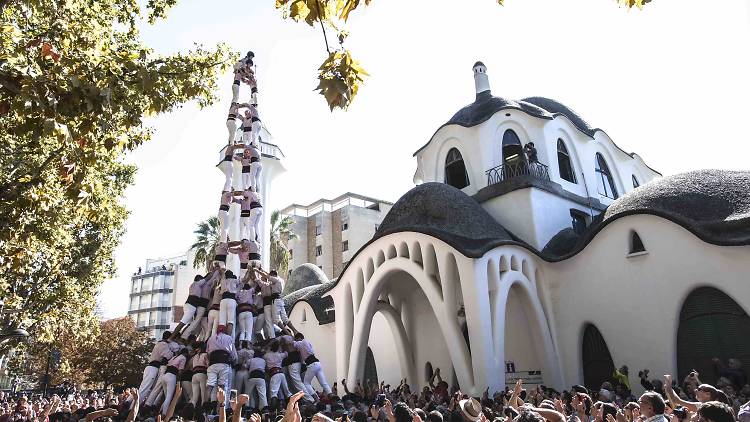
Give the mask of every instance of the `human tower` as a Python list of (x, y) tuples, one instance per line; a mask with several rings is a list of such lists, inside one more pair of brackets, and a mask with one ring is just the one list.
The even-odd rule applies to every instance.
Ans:
[[(280, 400), (285, 400), (295, 391), (303, 392), (306, 400), (315, 401), (318, 397), (310, 382), (316, 378), (326, 394), (331, 392), (311, 344), (289, 323), (281, 296), (284, 282), (273, 269), (268, 272), (262, 268), (262, 234), (260, 229), (263, 210), (260, 193), (262, 168), (259, 144), (262, 126), (258, 110), (258, 91), (253, 52), (249, 53), (235, 64), (231, 103), (226, 122), (228, 137), (222, 160), (218, 166), (225, 176), (218, 212), (219, 240), (209, 257), (210, 269), (206, 276), (197, 275), (190, 287), (182, 318), (173, 332), (167, 331), (153, 349), (139, 389), (140, 400), (151, 411), (162, 401), (161, 414), (166, 415), (171, 404), (175, 405), (182, 397), (174, 397), (176, 385), (180, 382), (189, 405), (195, 410), (216, 408), (218, 389), (248, 394), (250, 406), (260, 411), (277, 408)], [(230, 239), (231, 209), (239, 206), (241, 225), (236, 239)], [(238, 274), (227, 268), (228, 257), (234, 255), (240, 260)], [(250, 88), (249, 101), (240, 102), (240, 88), (243, 84)]]

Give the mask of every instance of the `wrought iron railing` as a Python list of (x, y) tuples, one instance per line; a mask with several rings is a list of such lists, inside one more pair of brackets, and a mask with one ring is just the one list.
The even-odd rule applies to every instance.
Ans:
[(550, 180), (548, 166), (537, 162), (520, 161), (516, 163), (508, 163), (502, 164), (486, 171), (488, 186), (502, 182), (520, 176), (532, 176), (532, 177), (544, 180)]

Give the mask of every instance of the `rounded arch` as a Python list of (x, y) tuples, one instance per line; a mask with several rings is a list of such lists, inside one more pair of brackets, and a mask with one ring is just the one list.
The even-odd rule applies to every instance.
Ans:
[[(626, 183), (622, 177), (619, 163), (615, 158), (615, 156), (612, 152), (607, 142), (599, 142), (593, 150), (594, 154), (593, 161), (594, 169), (596, 166), (596, 155), (598, 154), (602, 156), (606, 162), (612, 176), (614, 185), (620, 195), (628, 191), (626, 188)], [(595, 190), (597, 181), (595, 179), (589, 188), (593, 191)], [(610, 139), (608, 143), (612, 143)]]
[[(551, 134), (551, 137), (556, 138), (564, 143), (571, 161), (571, 165), (572, 169), (575, 174), (577, 182), (575, 183), (581, 182), (580, 177), (582, 177), (581, 173), (585, 171), (585, 166), (582, 162), (578, 145), (579, 141), (577, 136), (572, 134), (566, 127), (560, 126)], [(555, 160), (559, 159), (555, 153)], [(550, 166), (552, 166), (551, 159), (550, 161)]]
[[(682, 379), (694, 369), (698, 371), (703, 382), (716, 383), (713, 358), (718, 358), (722, 365), (728, 365), (728, 359), (736, 359), (746, 364), (750, 361), (750, 318), (745, 310), (731, 297), (715, 287), (705, 286), (697, 288), (690, 292), (683, 303), (680, 313), (677, 334), (676, 355), (677, 359), (678, 379)], [(731, 370), (725, 370), (727, 375), (732, 374)]]
[(612, 168), (607, 160), (600, 152), (596, 152), (594, 160), (595, 170), (595, 175), (598, 193), (603, 196), (613, 199), (618, 199), (620, 190), (616, 179), (618, 179), (612, 171)]
[(444, 140), (437, 154), (437, 159), (435, 167), (435, 181), (442, 181), (447, 184), (446, 175), (446, 165), (448, 161), (449, 155), (453, 150), (457, 151), (462, 160), (467, 180), (466, 187), (471, 186), (476, 186), (475, 174), (473, 165), (466, 150), (468, 147), (464, 145), (456, 137), (452, 137)]
[(522, 146), (530, 140), (531, 138), (529, 134), (522, 124), (516, 121), (506, 120), (496, 128), (495, 135), (495, 141), (490, 144), (491, 150), (484, 153), (493, 158), (492, 168), (493, 167), (503, 164), (503, 156), (502, 152), (503, 148), (503, 139), (505, 134), (508, 130), (512, 130), (514, 132)]
[[(474, 386), (474, 378), (470, 355), (461, 334), (456, 318), (449, 318), (445, 311), (438, 286), (429, 280), (421, 266), (410, 260), (403, 258), (395, 258), (378, 267), (367, 284), (360, 308), (356, 316), (348, 369), (348, 379), (356, 379), (360, 377), (364, 368), (365, 350), (370, 334), (371, 327), (370, 323), (375, 312), (380, 310), (383, 304), (378, 302), (378, 298), (385, 289), (391, 277), (399, 273), (404, 273), (414, 280), (426, 297), (433, 314), (436, 319), (447, 347), (450, 359), (456, 369), (462, 386)], [(411, 366), (410, 382), (416, 382), (415, 372)]]
[(557, 359), (558, 354), (552, 339), (551, 332), (538, 297), (534, 291), (531, 282), (521, 272), (511, 271), (501, 274), (499, 288), (492, 298), (491, 306), (493, 344), (495, 355), (495, 363), (498, 368), (505, 368), (506, 312), (508, 305), (511, 288), (518, 292), (521, 304), (527, 312), (526, 316), (532, 328), (534, 342), (538, 353), (537, 357), (542, 366), (544, 381), (547, 385), (551, 385), (563, 388), (562, 370)]
[(557, 139), (556, 147), (557, 155), (556, 153), (557, 160), (558, 174), (560, 178), (571, 183), (577, 183), (576, 168), (573, 162), (573, 158), (565, 142), (561, 137)]
[(581, 356), (584, 384), (588, 388), (598, 391), (602, 383), (606, 381), (610, 381), (615, 368), (614, 363), (605, 340), (601, 333), (593, 323), (588, 323), (584, 326), (581, 344)]

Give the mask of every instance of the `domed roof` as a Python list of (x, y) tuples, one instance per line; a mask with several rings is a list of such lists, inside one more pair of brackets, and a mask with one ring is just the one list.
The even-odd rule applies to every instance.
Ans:
[(478, 202), (455, 187), (442, 183), (431, 182), (418, 185), (402, 196), (392, 207), (383, 220), (372, 240), (397, 232), (412, 231), (431, 235), (444, 241), (469, 256), (480, 256), (488, 249), (500, 243), (515, 242), (513, 237), (480, 206)]
[(537, 106), (545, 110), (553, 115), (564, 115), (581, 131), (592, 137), (593, 137), (596, 131), (601, 130), (591, 126), (577, 113), (568, 107), (555, 100), (543, 97), (527, 97), (520, 101), (523, 103), (529, 103)]
[(485, 67), (486, 67), (484, 63), (481, 61), (477, 61), (473, 66), (473, 68), (480, 66)]
[(443, 126), (451, 124), (457, 124), (465, 127), (469, 127), (477, 125), (491, 118), (497, 112), (504, 109), (514, 109), (523, 111), (533, 116), (548, 119), (553, 119), (552, 115), (541, 108), (533, 104), (511, 100), (500, 97), (492, 96), (489, 90), (478, 94), (474, 102), (462, 108), (447, 122)]
[(603, 215), (604, 224), (623, 216), (634, 214), (653, 214), (669, 219), (685, 227), (707, 242), (725, 245), (750, 245), (750, 171), (699, 170), (666, 177), (652, 181), (624, 195), (610, 205)]
[(314, 264), (306, 263), (299, 266), (293, 270), (285, 284), (282, 294), (284, 296), (307, 287), (315, 286), (328, 283), (328, 279), (324, 272)]

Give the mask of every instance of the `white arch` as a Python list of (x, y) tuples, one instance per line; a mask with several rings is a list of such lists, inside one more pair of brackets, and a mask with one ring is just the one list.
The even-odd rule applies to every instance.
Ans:
[(349, 362), (348, 379), (355, 380), (360, 376), (364, 368), (365, 353), (370, 333), (372, 318), (378, 306), (377, 299), (392, 275), (401, 272), (408, 274), (415, 280), (427, 298), (439, 325), (451, 359), (461, 385), (473, 389), (473, 378), (471, 361), (468, 350), (455, 318), (449, 319), (445, 310), (438, 287), (427, 276), (421, 266), (405, 258), (396, 258), (388, 261), (378, 268), (367, 283), (366, 288), (359, 311), (356, 316)]
[(553, 385), (559, 388), (563, 388), (562, 370), (557, 359), (558, 354), (541, 305), (530, 280), (522, 273), (518, 271), (509, 271), (502, 274), (500, 278), (500, 285), (491, 302), (493, 323), (493, 340), (496, 364), (504, 365), (505, 354), (504, 345), (506, 340), (505, 333), (505, 315), (510, 289), (514, 286), (519, 286), (524, 307), (530, 311), (530, 323), (537, 329), (536, 336), (539, 344), (543, 345), (543, 349), (539, 354), (544, 365), (545, 382), (549, 385)]
[(470, 161), (466, 149), (466, 145), (463, 145), (457, 137), (451, 137), (443, 141), (436, 155), (437, 159), (435, 167), (435, 173), (436, 173), (434, 181), (443, 182), (445, 178), (445, 169), (446, 159), (449, 151), (454, 148), (457, 149), (460, 154), (464, 164), (469, 183), (463, 190), (469, 188), (471, 192), (475, 192), (480, 188), (477, 182), (473, 169), (473, 165)]
[(408, 337), (403, 323), (397, 310), (392, 306), (382, 302), (377, 303), (377, 312), (384, 316), (390, 327), (393, 334), (401, 370), (402, 378), (406, 378), (409, 383), (413, 384), (418, 382), (416, 371), (416, 365), (414, 361), (414, 354), (413, 349)]

